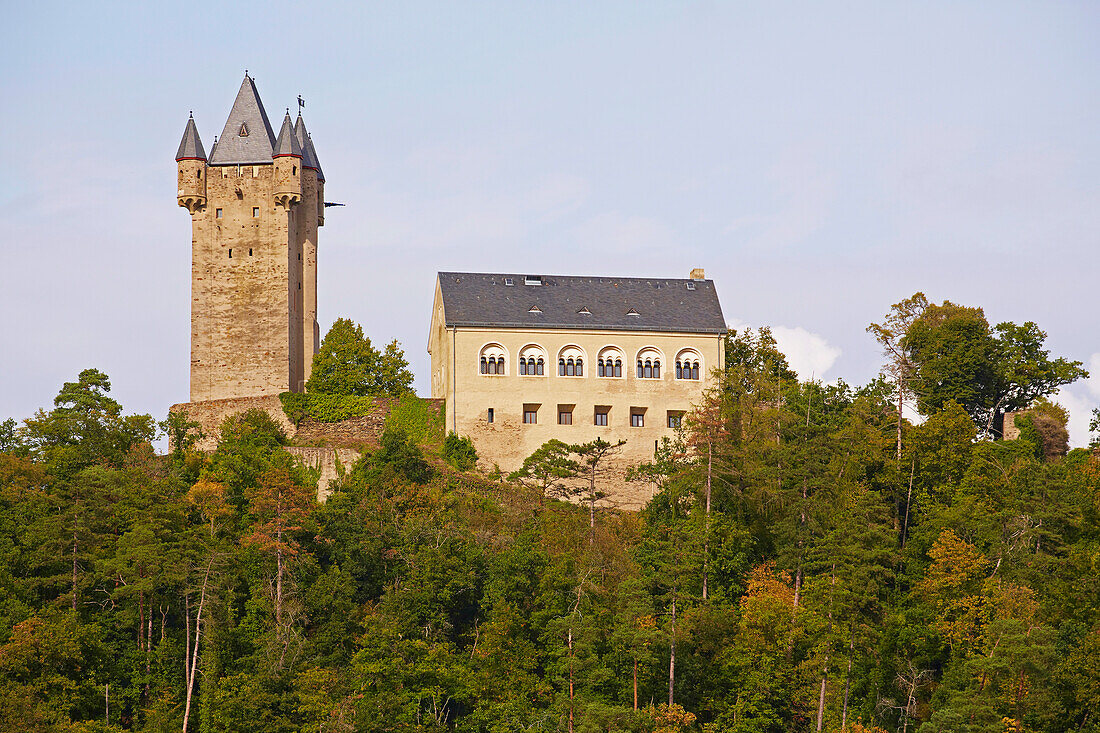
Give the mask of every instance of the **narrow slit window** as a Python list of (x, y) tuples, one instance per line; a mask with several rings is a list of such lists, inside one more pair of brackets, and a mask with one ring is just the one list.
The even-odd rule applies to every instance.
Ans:
[(494, 408), (487, 408), (487, 423), (494, 423)]
[(249, 248), (249, 256), (253, 256), (253, 249), (251, 248)]
[(218, 219), (222, 218), (223, 214), (223, 209), (221, 208), (216, 208), (216, 212), (215, 214)]
[(253, 219), (254, 218), (258, 218), (260, 214), (260, 210), (259, 207), (253, 207), (252, 212)]
[(228, 251), (228, 254), (229, 258), (232, 258), (232, 249), (231, 247)]

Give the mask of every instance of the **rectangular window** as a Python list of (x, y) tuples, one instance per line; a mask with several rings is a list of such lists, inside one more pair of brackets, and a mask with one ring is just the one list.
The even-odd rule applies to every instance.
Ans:
[(253, 207), (252, 213), (253, 217), (254, 218), (258, 218), (260, 213), (260, 211), (259, 207)]
[(608, 426), (608, 417), (610, 408), (606, 407), (595, 407), (594, 424), (598, 426)]
[(216, 208), (216, 218), (220, 219), (223, 215), (223, 209), (221, 208)]
[(524, 409), (523, 422), (526, 424), (537, 424), (537, 410), (532, 410)]
[(644, 427), (644, 418), (645, 412), (644, 408), (632, 408), (630, 418), (632, 427)]
[(559, 408), (558, 418), (558, 424), (563, 425), (572, 425), (572, 410)]
[(677, 411), (668, 411), (667, 416), (667, 424), (669, 428), (675, 429), (680, 428), (682, 424), (683, 412)]
[(494, 423), (494, 408), (488, 408), (487, 413), (487, 423)]

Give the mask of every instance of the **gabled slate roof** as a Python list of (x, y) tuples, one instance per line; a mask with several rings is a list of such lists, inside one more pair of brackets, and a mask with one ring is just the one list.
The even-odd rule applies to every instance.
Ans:
[(722, 334), (727, 329), (713, 281), (680, 279), (593, 277), (570, 276), (440, 272), (438, 276), (443, 300), (446, 325), (460, 327), (583, 329)]
[(300, 113), (299, 114), (294, 129), (297, 140), (302, 151), (302, 167), (316, 170), (320, 169), (312, 150), (312, 146), (309, 142), (308, 133), (306, 129), (304, 121)]
[(302, 158), (302, 149), (296, 136), (288, 111), (284, 119), (279, 135), (274, 147), (272, 157), (291, 156)]
[(176, 161), (185, 160), (201, 160), (205, 161), (207, 158), (192, 115), (187, 122), (183, 136), (175, 158)]
[(229, 115), (223, 131), (211, 153), (210, 163), (214, 165), (235, 164), (254, 164), (271, 163), (276, 140), (264, 108), (252, 79), (246, 74)]

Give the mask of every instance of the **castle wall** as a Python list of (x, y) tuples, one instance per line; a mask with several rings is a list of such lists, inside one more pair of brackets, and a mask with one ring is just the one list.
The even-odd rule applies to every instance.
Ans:
[[(610, 471), (602, 488), (610, 494), (606, 503), (630, 509), (638, 509), (653, 495), (653, 486), (625, 481), (626, 468), (653, 459), (655, 447), (662, 438), (675, 438), (677, 430), (669, 425), (669, 415), (683, 415), (700, 401), (710, 369), (722, 366), (722, 337), (714, 335), (680, 334), (612, 331), (439, 328), (440, 310), (430, 332), (433, 396), (447, 397), (446, 428), (474, 440), (483, 470), (497, 465), (506, 472), (520, 468), (524, 459), (551, 438), (572, 444), (592, 441), (598, 437), (610, 442), (626, 439), (625, 447), (606, 462)], [(702, 358), (700, 380), (675, 380), (675, 357), (682, 349), (694, 349)], [(479, 355), (487, 344), (498, 344), (505, 353), (508, 367), (505, 375), (481, 375)], [(623, 357), (623, 375), (618, 378), (597, 377), (597, 355), (610, 345), (619, 348)], [(546, 359), (544, 376), (519, 376), (518, 371), (519, 352), (531, 346), (541, 347)], [(560, 351), (572, 346), (584, 354), (585, 371), (582, 377), (558, 377), (557, 363)], [(638, 379), (635, 372), (636, 355), (649, 347), (661, 354), (662, 372), (660, 379)], [(570, 424), (559, 424), (559, 411), (571, 411)], [(607, 425), (596, 425), (597, 408), (607, 414)], [(524, 410), (535, 410), (535, 423), (524, 422)], [(642, 414), (640, 426), (632, 423), (631, 414)], [(492, 407), (492, 422), (487, 416)]]
[(319, 201), (319, 189), (315, 170), (303, 169), (301, 178), (302, 194), (301, 203), (296, 207), (295, 215), (299, 220), (298, 238), (301, 267), (300, 280), (302, 284), (301, 313), (301, 379), (303, 383), (309, 380), (313, 357), (319, 349), (320, 335), (317, 320), (317, 249), (319, 218), (315, 213), (320, 205), (323, 209), (323, 201)]
[(292, 367), (291, 329), (301, 321), (291, 317), (295, 307), (288, 296), (300, 286), (300, 279), (291, 264), (299, 255), (290, 239), (291, 215), (272, 201), (273, 165), (228, 165), (207, 168), (207, 206), (193, 215), (192, 269), (191, 402), (251, 395), (274, 394), (296, 388), (295, 379), (301, 371)]

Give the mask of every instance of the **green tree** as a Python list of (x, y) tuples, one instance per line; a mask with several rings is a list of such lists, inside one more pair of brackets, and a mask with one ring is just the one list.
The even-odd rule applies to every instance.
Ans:
[(308, 391), (329, 394), (395, 397), (410, 392), (413, 377), (397, 340), (388, 344), (383, 354), (374, 348), (360, 326), (349, 319), (338, 318), (322, 341), (320, 348), (313, 360), (311, 376), (306, 385)]
[(1061, 386), (1089, 375), (1079, 362), (1061, 358), (1051, 359), (1043, 344), (1046, 334), (1030, 321), (1020, 325), (1004, 322), (991, 329), (982, 309), (962, 306), (946, 301), (941, 305), (928, 305), (908, 327), (902, 342), (906, 354), (917, 366), (915, 378), (911, 382), (919, 410), (926, 416), (938, 411), (950, 400), (957, 402), (986, 435), (999, 436), (1002, 432), (1002, 419), (1005, 412), (1024, 409), (1038, 398), (1049, 396)]

